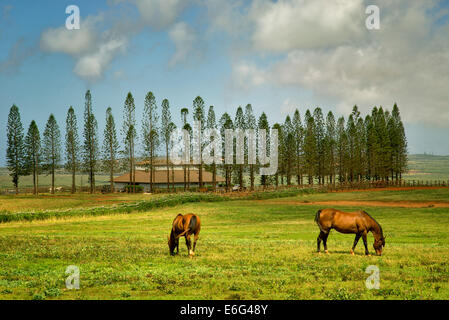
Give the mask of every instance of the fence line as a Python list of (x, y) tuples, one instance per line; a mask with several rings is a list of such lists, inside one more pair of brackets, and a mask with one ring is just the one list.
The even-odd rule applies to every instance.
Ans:
[[(294, 188), (310, 188), (323, 189), (330, 192), (334, 191), (353, 190), (399, 187), (411, 188), (416, 187), (449, 187), (449, 180), (400, 180), (398, 181), (370, 181), (335, 183), (319, 184), (307, 185), (309, 184), (297, 185), (282, 185), (276, 186), (272, 185), (268, 186), (255, 186), (254, 191), (258, 192), (263, 191), (282, 190)], [(201, 188), (197, 187), (191, 187), (187, 190), (184, 190), (184, 187), (175, 187), (175, 193), (186, 192), (214, 192), (213, 187), (211, 186)], [(64, 186), (55, 188), (55, 193), (71, 193), (71, 187)], [(12, 194), (16, 194), (16, 190), (13, 188), (4, 188), (0, 190), (0, 194), (5, 195)], [(19, 188), (19, 194), (33, 194), (35, 188)], [(90, 187), (86, 186), (82, 187), (77, 187), (77, 193), (90, 193)], [(51, 187), (39, 187), (38, 189), (39, 193), (47, 194), (51, 192)], [(173, 189), (168, 190), (165, 188), (155, 188), (154, 193), (164, 193), (173, 192)], [(103, 186), (97, 186), (95, 189), (95, 193), (108, 193)], [(221, 186), (216, 188), (215, 192), (223, 194), (228, 192), (223, 186)], [(250, 187), (245, 187), (247, 188), (231, 191), (230, 192), (251, 192)]]

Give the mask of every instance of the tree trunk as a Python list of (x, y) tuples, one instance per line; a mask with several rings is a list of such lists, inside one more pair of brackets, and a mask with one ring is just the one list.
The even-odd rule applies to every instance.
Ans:
[(170, 180), (169, 163), (168, 146), (168, 144), (166, 144), (166, 160), (167, 176), (167, 192), (170, 192)]
[(76, 190), (76, 180), (75, 180), (76, 178), (75, 173), (76, 175), (75, 170), (75, 168), (73, 168), (72, 171), (72, 188), (71, 193), (74, 194), (75, 194)]
[(203, 186), (203, 182), (202, 167), (203, 167), (202, 164), (202, 159), (200, 160), (201, 162), (199, 166), (199, 188), (202, 188)]
[(36, 168), (34, 164), (33, 169), (33, 194), (36, 195), (37, 195), (36, 180)]
[(255, 180), (254, 173), (254, 165), (250, 165), (250, 179), (251, 191), (254, 191), (254, 178)]
[(187, 172), (186, 165), (183, 165), (184, 181), (184, 191), (186, 191), (187, 187), (187, 174), (186, 176)]

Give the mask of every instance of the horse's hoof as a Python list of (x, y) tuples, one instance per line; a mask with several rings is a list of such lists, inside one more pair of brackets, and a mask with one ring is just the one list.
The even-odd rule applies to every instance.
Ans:
[(353, 250), (351, 250), (350, 253), (353, 257), (355, 254)]
[(325, 253), (328, 254), (329, 254), (328, 250), (325, 250)]

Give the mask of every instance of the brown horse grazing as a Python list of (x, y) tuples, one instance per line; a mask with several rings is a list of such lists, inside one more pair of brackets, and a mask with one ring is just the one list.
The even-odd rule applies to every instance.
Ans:
[[(184, 216), (182, 214), (178, 214), (178, 216), (174, 219), (170, 235), (168, 238), (168, 244), (171, 256), (175, 255), (174, 249), (176, 248), (177, 250), (176, 254), (179, 254), (179, 237), (185, 236), (187, 248), (190, 256), (194, 256), (194, 253), (201, 228), (201, 223), (200, 219), (197, 215), (193, 214), (188, 214)], [(191, 244), (191, 240), (190, 238), (193, 233), (194, 237), (193, 250)]]
[(365, 254), (369, 255), (367, 244), (367, 236), (368, 232), (372, 232), (375, 240), (373, 245), (377, 255), (381, 255), (383, 247), (385, 246), (385, 238), (381, 227), (374, 218), (364, 211), (352, 212), (345, 212), (334, 209), (324, 209), (317, 212), (315, 217), (315, 221), (318, 225), (321, 231), (317, 240), (317, 251), (319, 254), (321, 240), (323, 241), (325, 252), (328, 253), (327, 246), (327, 240), (330, 230), (334, 229), (341, 233), (350, 234), (356, 234), (353, 246), (350, 252), (354, 256), (354, 250), (361, 236), (363, 240), (365, 248)]

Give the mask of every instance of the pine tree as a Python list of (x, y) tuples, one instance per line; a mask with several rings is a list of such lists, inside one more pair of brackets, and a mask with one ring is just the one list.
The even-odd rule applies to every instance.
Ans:
[[(245, 108), (245, 126), (247, 130), (251, 130), (255, 133), (257, 126), (256, 121), (251, 104), (248, 104)], [(255, 187), (255, 168), (254, 164), (250, 163), (249, 154), (250, 156), (249, 147), (250, 142), (247, 136), (246, 138), (246, 147), (247, 151), (246, 152), (248, 155), (249, 170), (250, 178), (250, 190), (253, 191)], [(257, 150), (253, 150), (254, 152)]]
[(285, 173), (286, 174), (287, 184), (289, 186), (292, 184), (291, 179), (293, 171), (295, 164), (295, 153), (291, 151), (295, 150), (295, 142), (294, 133), (295, 135), (294, 128), (290, 116), (287, 116), (283, 126), (283, 136), (284, 140), (283, 143), (285, 152), (284, 153)]
[(167, 173), (167, 191), (171, 190), (170, 189), (170, 185), (169, 162), (169, 147), (171, 132), (171, 116), (170, 107), (168, 99), (164, 99), (162, 103), (162, 115), (161, 132), (161, 136), (165, 146), (166, 159)]
[(61, 149), (60, 132), (59, 127), (53, 114), (51, 114), (47, 122), (45, 130), (43, 134), (43, 160), (45, 169), (51, 176), (52, 183), (51, 192), (53, 195), (55, 192), (55, 172), (58, 167), (61, 160)]
[(129, 172), (130, 182), (130, 188), (134, 194), (136, 192), (135, 173), (135, 148), (137, 137), (136, 127), (135, 112), (135, 101), (130, 91), (127, 95), (124, 105), (123, 118), (123, 124), (122, 131), (124, 139), (124, 143), (125, 147), (124, 154), (127, 158), (127, 164)]
[(38, 184), (39, 186), (38, 177), (40, 172), (41, 158), (41, 148), (40, 133), (35, 121), (33, 120), (30, 125), (25, 140), (25, 166), (27, 173), (33, 175), (33, 194), (38, 196)]
[(23, 127), (21, 122), (19, 108), (15, 105), (13, 105), (10, 110), (8, 118), (7, 127), (7, 152), (6, 156), (7, 160), (7, 166), (9, 171), (17, 194), (19, 193), (18, 187), (19, 185), (19, 177), (24, 174), (24, 150), (23, 131)]
[(300, 113), (297, 108), (294, 113), (293, 119), (292, 121), (294, 133), (295, 147), (294, 145), (296, 165), (297, 184), (302, 186), (303, 166), (303, 151), (304, 127), (303, 129)]
[[(217, 126), (215, 113), (214, 108), (213, 106), (210, 106), (208, 112), (206, 128), (210, 130), (217, 130)], [(213, 189), (215, 192), (217, 183), (216, 180), (217, 170), (215, 160), (212, 165), (213, 183)], [(214, 138), (215, 140), (215, 135)]]
[(283, 184), (283, 175), (285, 171), (284, 166), (284, 153), (285, 155), (284, 142), (283, 128), (279, 123), (275, 123), (272, 128), (273, 129), (278, 131), (278, 139), (279, 143), (278, 148), (278, 169), (274, 176), (274, 180), (276, 188), (280, 187), (279, 186), (279, 175), (281, 175), (281, 184)]
[(345, 120), (343, 116), (338, 119), (337, 125), (336, 136), (337, 152), (338, 170), (339, 182), (342, 183), (347, 181), (347, 167), (348, 159), (347, 161), (348, 155), (348, 141), (347, 134), (345, 126)]
[(357, 123), (356, 128), (357, 126), (357, 147), (356, 147), (358, 166), (357, 164), (358, 176), (359, 181), (363, 180), (366, 175), (367, 168), (366, 167), (366, 141), (367, 137), (363, 118), (359, 116)]
[(355, 173), (356, 167), (355, 159), (356, 149), (356, 125), (354, 121), (354, 117), (352, 113), (348, 118), (346, 131), (346, 135), (348, 144), (348, 176), (350, 183), (354, 182)]
[[(203, 129), (205, 122), (205, 104), (203, 99), (199, 96), (198, 95), (193, 102), (193, 106), (194, 114), (193, 116), (194, 120), (200, 122), (201, 126), (201, 134), (203, 133)], [(203, 145), (200, 143), (198, 147), (199, 149), (200, 160), (199, 167), (199, 188), (203, 187), (203, 169), (202, 151)]]
[(159, 120), (159, 117), (157, 113), (157, 106), (155, 97), (152, 92), (148, 92), (145, 99), (144, 107), (144, 111), (142, 124), (143, 132), (143, 140), (144, 150), (149, 163), (148, 167), (150, 175), (150, 192), (153, 192), (154, 184), (154, 177), (155, 173), (154, 164), (154, 160), (156, 156), (156, 151), (159, 146), (159, 140), (158, 129), (157, 124)]
[(316, 164), (318, 155), (317, 150), (317, 140), (315, 130), (316, 130), (315, 125), (315, 121), (308, 109), (305, 114), (304, 146), (304, 150), (305, 170), (308, 177), (308, 184), (313, 186), (313, 179), (315, 172)]
[(354, 106), (352, 113), (353, 124), (354, 124), (352, 135), (351, 140), (353, 144), (353, 161), (354, 179), (360, 182), (363, 176), (363, 167), (364, 137), (364, 129), (363, 120), (360, 116), (360, 113), (357, 106)]
[(90, 192), (91, 194), (95, 193), (95, 174), (97, 170), (97, 163), (99, 150), (98, 145), (98, 126), (97, 121), (93, 112), (91, 92), (88, 90), (85, 96), (84, 124), (84, 133), (83, 162), (84, 170), (89, 174)]
[(182, 108), (181, 111), (181, 117), (183, 125), (183, 126), (187, 124), (187, 117), (189, 113), (189, 112), (188, 108)]
[[(184, 166), (184, 190), (190, 190), (190, 161), (191, 161), (190, 157), (189, 157), (187, 165)], [(190, 154), (192, 154), (192, 129), (191, 125), (187, 122), (186, 122), (183, 127), (183, 129), (187, 131), (189, 134), (190, 143), (189, 141), (190, 148)]]
[[(228, 113), (224, 113), (220, 119), (219, 123), (220, 127), (220, 132), (222, 139), (222, 158), (225, 159), (225, 152), (226, 148), (225, 139), (225, 131), (229, 129), (230, 130), (234, 129), (234, 126), (231, 118)], [(229, 192), (231, 187), (232, 179), (232, 169), (233, 165), (231, 164), (227, 164), (225, 161), (224, 167), (225, 173), (226, 187), (226, 191)]]
[[(240, 129), (243, 133), (246, 128), (244, 113), (242, 107), (239, 106), (236, 112), (236, 114), (234, 124), (235, 129)], [(243, 177), (244, 171), (244, 165), (242, 164), (238, 164), (236, 163), (234, 169), (235, 167), (235, 172), (237, 173), (236, 177), (238, 178), (238, 182), (240, 190), (243, 190), (244, 186), (244, 181)]]
[(329, 183), (334, 185), (335, 181), (335, 168), (336, 158), (335, 160), (336, 154), (336, 127), (335, 118), (332, 112), (329, 111), (326, 118), (326, 122), (325, 145), (325, 151), (326, 171), (329, 178)]
[(377, 161), (376, 159), (378, 154), (378, 147), (375, 129), (372, 117), (370, 115), (366, 115), (364, 123), (365, 127), (366, 141), (366, 178), (370, 181), (375, 178), (376, 174), (376, 169), (375, 165)]
[[(182, 108), (181, 111), (182, 129), (188, 131), (190, 136), (191, 132), (188, 130), (187, 129), (187, 117), (189, 113), (189, 112), (188, 108)], [(187, 189), (187, 167), (189, 167), (190, 163), (190, 158), (188, 159), (189, 163), (183, 165), (184, 177), (184, 191), (188, 190)], [(191, 128), (189, 124), (190, 130)], [(190, 171), (189, 169), (189, 173), (190, 175)]]
[[(174, 193), (175, 191), (175, 177), (174, 168), (174, 164), (175, 163), (171, 162), (171, 167), (172, 179), (171, 177), (172, 183), (172, 189)], [(170, 122), (169, 126), (170, 136), (172, 132), (177, 129), (177, 126), (172, 122)], [(172, 149), (174, 147), (170, 138), (170, 148)]]
[[(266, 143), (266, 151), (268, 157), (270, 153), (269, 136), (269, 129), (270, 129), (267, 117), (265, 113), (262, 113), (258, 121), (258, 136), (260, 131), (261, 130), (265, 130), (267, 142)], [(269, 183), (269, 181), (268, 176), (262, 174), (261, 179), (261, 185), (263, 186), (264, 190)], [(258, 152), (260, 155), (261, 151), (261, 150), (259, 146), (258, 147)], [(257, 140), (259, 143), (259, 138)]]
[(375, 127), (377, 135), (377, 141), (379, 145), (379, 154), (377, 166), (377, 171), (382, 181), (387, 180), (389, 175), (390, 170), (391, 152), (391, 144), (388, 133), (387, 124), (386, 114), (381, 106), (377, 111), (374, 122)]
[(106, 123), (104, 131), (103, 148), (103, 163), (104, 171), (109, 173), (110, 177), (110, 192), (113, 193), (115, 192), (114, 181), (114, 173), (117, 167), (117, 157), (119, 150), (119, 145), (117, 137), (116, 130), (115, 121), (112, 113), (112, 109), (109, 107), (106, 112)]
[(70, 171), (72, 175), (72, 183), (71, 192), (73, 195), (76, 191), (76, 183), (75, 179), (78, 168), (79, 162), (79, 139), (78, 134), (77, 119), (73, 107), (70, 107), (67, 114), (66, 121), (65, 149), (66, 153), (66, 170)]
[(393, 125), (390, 124), (389, 133), (390, 131), (390, 139), (392, 147), (393, 174), (392, 179), (395, 178), (397, 182), (402, 179), (402, 174), (406, 172), (407, 168), (407, 142), (404, 127), (401, 118), (398, 106), (394, 104), (391, 116), (391, 121)]
[(316, 167), (316, 172), (319, 184), (324, 184), (324, 174), (325, 152), (325, 126), (323, 114), (321, 108), (316, 108), (313, 115), (314, 121), (314, 130), (316, 141), (316, 158), (317, 162)]

